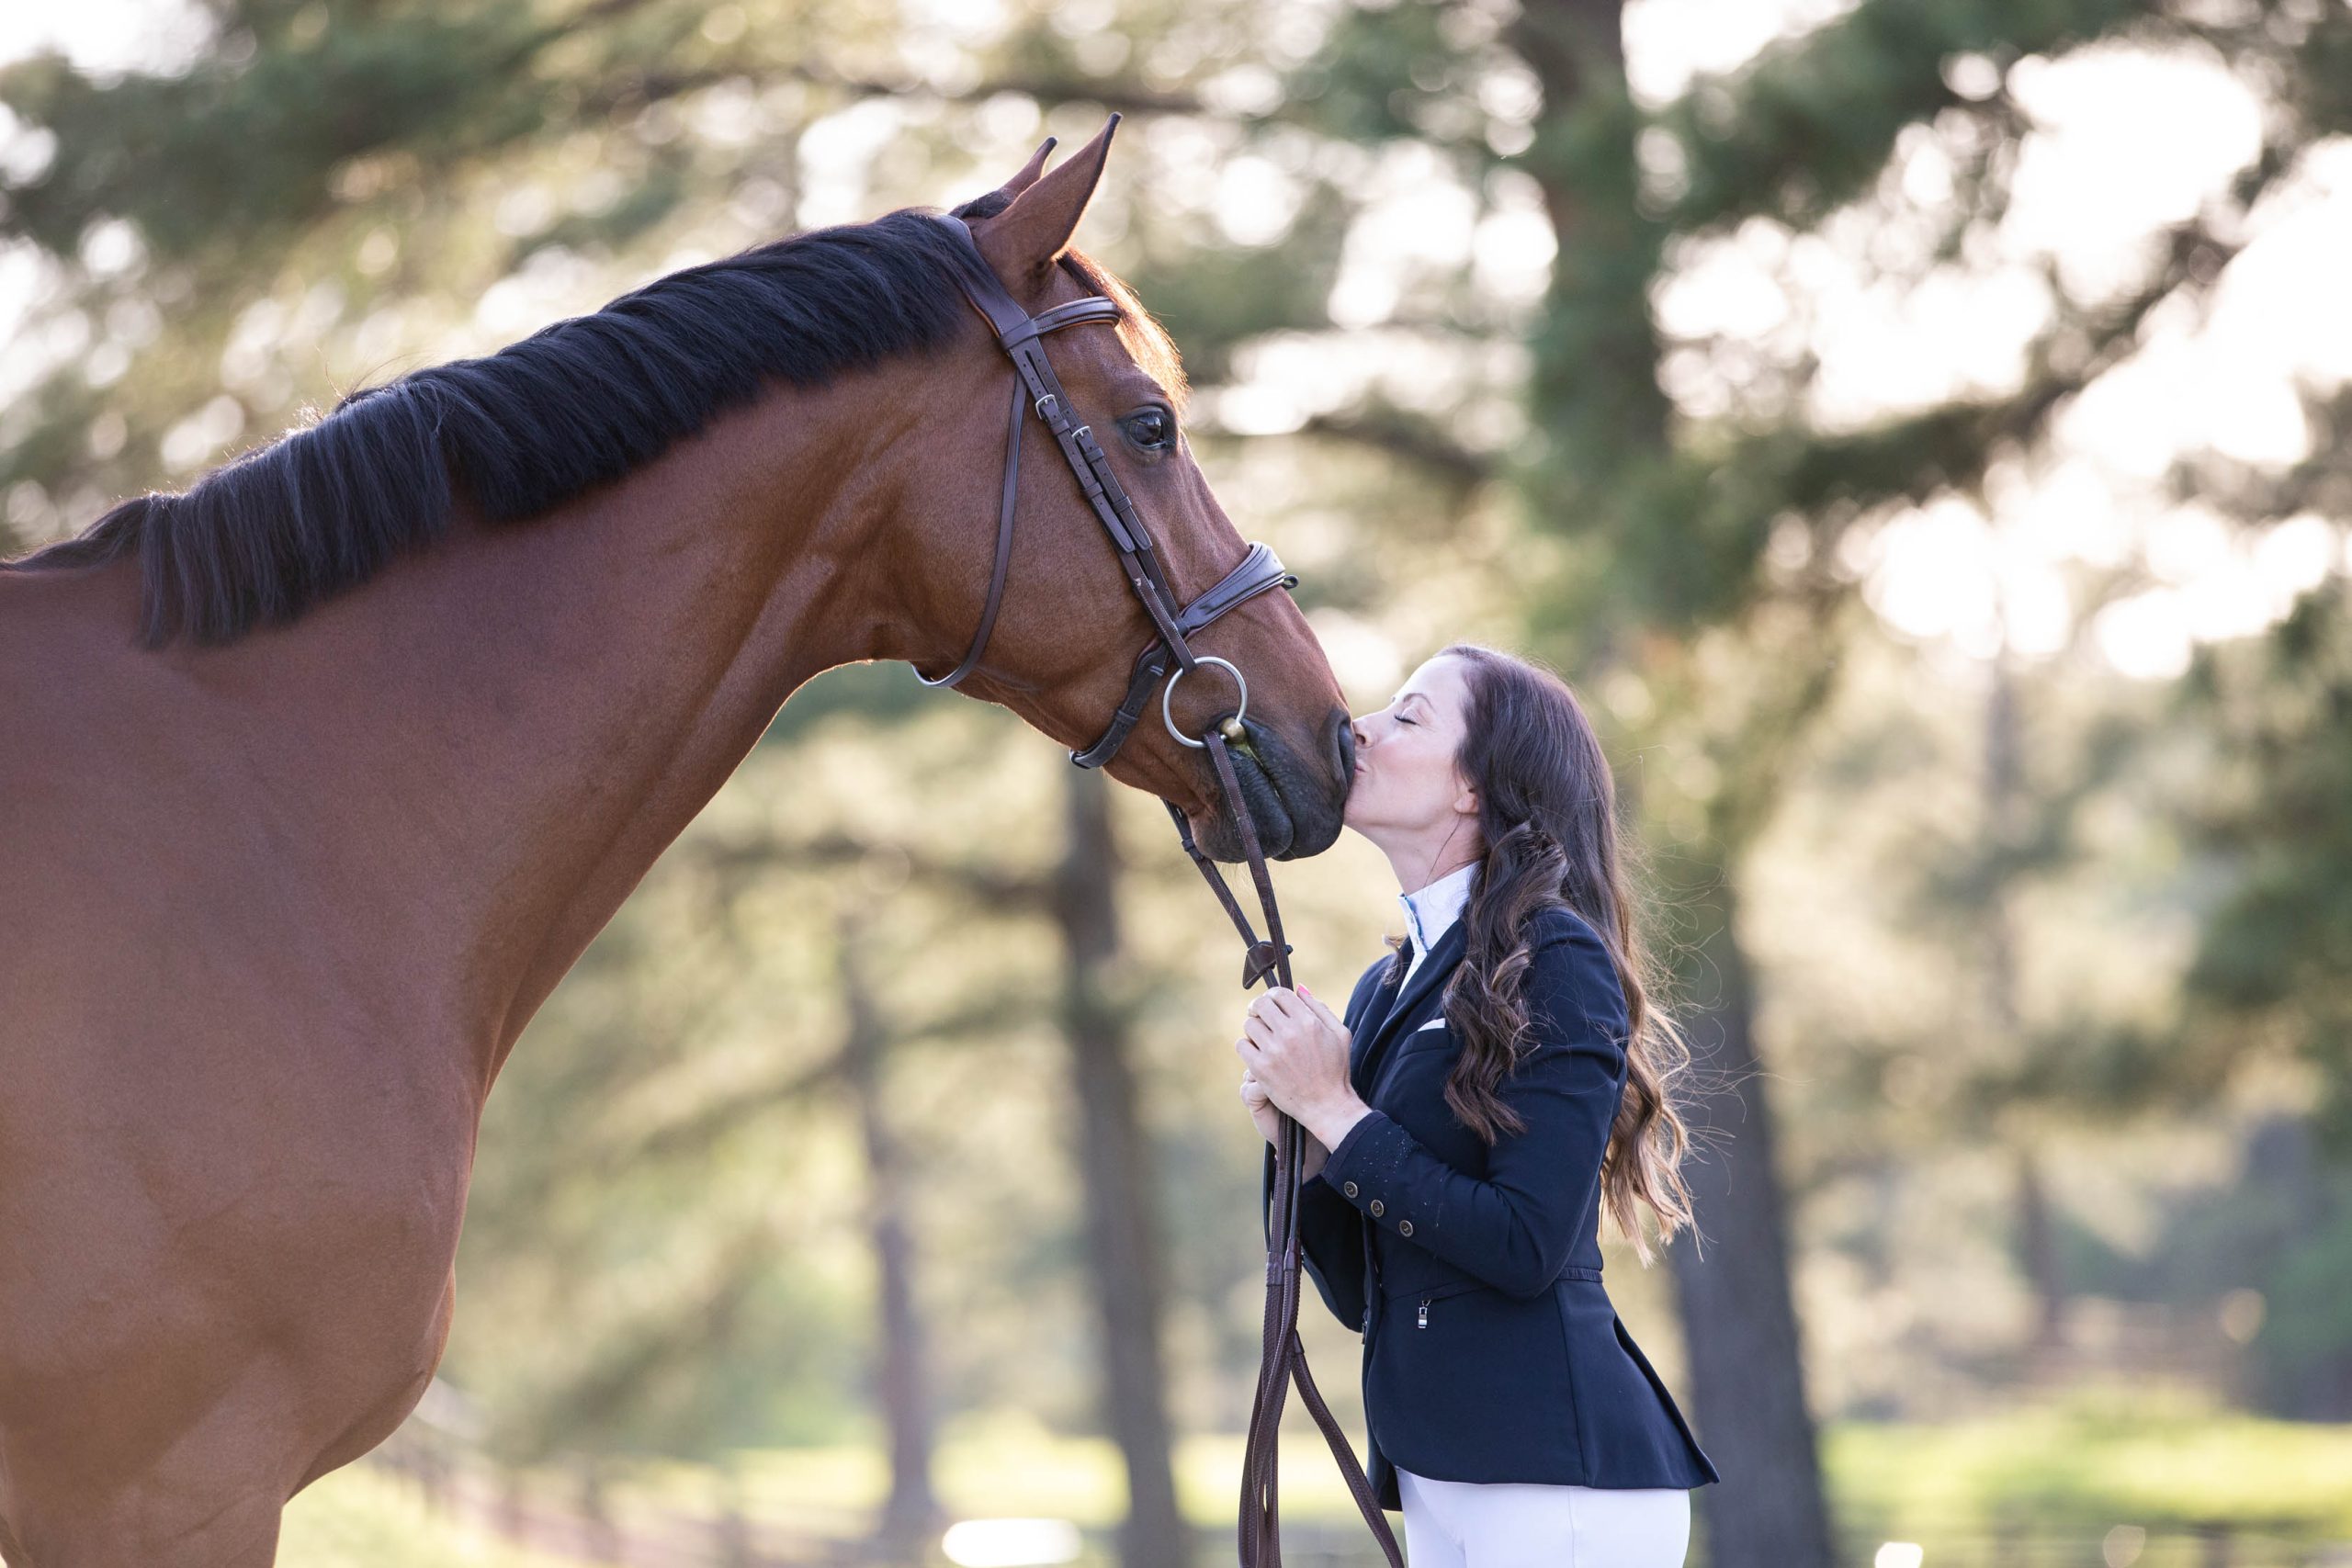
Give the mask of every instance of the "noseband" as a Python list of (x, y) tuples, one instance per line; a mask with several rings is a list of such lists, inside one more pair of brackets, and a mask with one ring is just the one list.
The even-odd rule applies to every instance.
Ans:
[[(1070, 759), (1083, 769), (1101, 766), (1114, 756), (1147, 712), (1151, 689), (1165, 679), (1159, 707), (1170, 735), (1186, 747), (1204, 750), (1238, 832), (1268, 931), (1261, 941), (1221, 874), (1197, 846), (1182, 811), (1167, 805), (1183, 846), (1247, 945), (1242, 984), (1292, 985), (1289, 953), (1262, 849), (1227, 748), (1246, 738), (1248, 683), (1240, 669), (1222, 658), (1194, 653), (1187, 638), (1256, 595), (1297, 584), (1269, 546), (1256, 542), (1224, 578), (1188, 604), (1180, 604), (1146, 528), (1088, 424), (1077, 423), (1043, 346), (1044, 337), (1071, 324), (1116, 321), (1124, 312), (1116, 300), (1094, 295), (1029, 316), (1003, 288), (960, 219), (942, 214), (938, 219), (956, 236), (954, 278), (970, 304), (988, 322), (1015, 371), (1007, 429), (1004, 468), (993, 566), (977, 632), (963, 660), (944, 677), (920, 677), (927, 685), (955, 687), (978, 665), (989, 638), (1004, 593), (1018, 495), (1019, 463), (1027, 414), (1033, 412), (1053, 435), (1157, 633), (1136, 660), (1125, 696), (1100, 739)], [(1283, 1114), (1276, 1152), (1275, 1200), (1270, 1211), (1266, 1303), (1261, 1360), (1245, 1448), (1239, 1527), (1240, 1568), (1280, 1568), (1279, 1521), (1275, 1455), (1280, 1413), (1294, 1377), (1391, 1568), (1405, 1568), (1401, 1551), (1350, 1444), (1314, 1383), (1295, 1329), (1300, 1300), (1299, 1170), (1303, 1129)], [(1223, 671), (1236, 687), (1236, 711), (1195, 739), (1178, 728), (1170, 708), (1176, 685), (1204, 665)]]

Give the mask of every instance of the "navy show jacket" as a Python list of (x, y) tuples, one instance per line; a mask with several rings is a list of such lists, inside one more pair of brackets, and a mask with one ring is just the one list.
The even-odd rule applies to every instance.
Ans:
[[(1464, 921), (1453, 922), (1397, 996), (1392, 959), (1377, 960), (1359, 980), (1343, 1018), (1351, 1033), (1350, 1080), (1370, 1108), (1300, 1189), (1300, 1235), (1306, 1268), (1332, 1313), (1363, 1335), (1363, 1393), (1371, 1438), (1368, 1475), (1385, 1509), (1401, 1509), (1396, 1471), (1461, 1482), (1566, 1483), (1608, 1488), (1691, 1487), (1719, 1479), (1667, 1389), (1616, 1315), (1603, 1286), (1598, 1235), (1601, 1162), (1625, 1080), (1627, 1010), (1613, 964), (1594, 929), (1569, 910), (1551, 908), (1537, 914), (1525, 982), (1532, 1039), (1496, 1092), (1526, 1123), (1489, 1147), (1446, 1106), (1442, 1089), (1460, 1051), (1440, 1006), (1444, 981), (1464, 955)], [(1270, 1236), (1274, 1152), (1267, 1146), (1262, 1189)]]

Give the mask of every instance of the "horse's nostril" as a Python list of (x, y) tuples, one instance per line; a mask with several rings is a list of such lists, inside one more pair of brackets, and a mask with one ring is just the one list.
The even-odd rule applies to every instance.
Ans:
[(1337, 774), (1343, 791), (1353, 776), (1356, 742), (1353, 724), (1346, 713), (1342, 710), (1337, 716), (1335, 727), (1335, 750), (1338, 766)]

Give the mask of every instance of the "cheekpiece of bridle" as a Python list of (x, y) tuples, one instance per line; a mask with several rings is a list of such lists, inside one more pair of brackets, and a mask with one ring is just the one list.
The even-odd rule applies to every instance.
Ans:
[[(960, 218), (939, 215), (954, 236), (955, 280), (1012, 362), (1013, 376), (993, 566), (978, 628), (963, 660), (943, 677), (920, 677), (927, 685), (955, 687), (979, 664), (1004, 596), (1017, 501), (1020, 457), (1027, 419), (1033, 414), (1053, 436), (1157, 634), (1136, 659), (1125, 696), (1100, 739), (1070, 758), (1080, 768), (1099, 767), (1112, 759), (1147, 712), (1152, 688), (1161, 683), (1160, 714), (1171, 736), (1185, 747), (1205, 750), (1227, 807), (1236, 823), (1268, 932), (1260, 938), (1225, 879), (1196, 844), (1182, 811), (1167, 807), (1183, 846), (1246, 943), (1243, 987), (1263, 982), (1291, 987), (1290, 954), (1261, 846), (1228, 750), (1245, 741), (1249, 689), (1243, 671), (1224, 659), (1194, 652), (1188, 638), (1232, 610), (1263, 592), (1297, 584), (1268, 545), (1251, 542), (1239, 564), (1190, 604), (1181, 604), (1142, 521), (1088, 424), (1078, 423), (1044, 349), (1046, 335), (1075, 324), (1116, 322), (1123, 309), (1112, 299), (1093, 295), (1031, 315), (1004, 289)], [(1352, 1449), (1314, 1383), (1295, 1327), (1300, 1301), (1299, 1168), (1303, 1130), (1285, 1114), (1275, 1146), (1277, 1170), (1269, 1224), (1267, 1295), (1261, 1359), (1245, 1449), (1238, 1535), (1240, 1568), (1280, 1568), (1276, 1446), (1281, 1411), (1294, 1377), (1390, 1568), (1404, 1568), (1404, 1558)], [(1235, 711), (1194, 738), (1179, 729), (1170, 708), (1177, 683), (1204, 665), (1222, 671), (1235, 687)]]
[(1244, 739), (1249, 687), (1241, 671), (1226, 660), (1193, 653), (1187, 637), (1261, 592), (1297, 585), (1269, 546), (1252, 542), (1239, 564), (1190, 604), (1180, 604), (1145, 525), (1089, 425), (1077, 422), (1042, 344), (1045, 336), (1072, 325), (1119, 321), (1123, 310), (1114, 299), (1093, 295), (1031, 316), (1011, 297), (980, 254), (960, 218), (938, 216), (956, 237), (956, 282), (974, 309), (987, 321), (1014, 368), (994, 559), (988, 592), (974, 638), (962, 660), (944, 677), (920, 677), (928, 685), (954, 687), (978, 665), (1003, 599), (1016, 510), (1023, 435), (1031, 412), (1050, 432), (1107, 536), (1131, 586), (1159, 635), (1137, 655), (1125, 699), (1100, 739), (1070, 757), (1079, 767), (1100, 767), (1114, 755), (1144, 716), (1151, 689), (1174, 670), (1161, 701), (1162, 719), (1176, 740), (1193, 749), (1206, 743), (1178, 729), (1169, 705), (1177, 682), (1204, 663), (1223, 670), (1236, 689), (1237, 711), (1219, 727), (1228, 740)]

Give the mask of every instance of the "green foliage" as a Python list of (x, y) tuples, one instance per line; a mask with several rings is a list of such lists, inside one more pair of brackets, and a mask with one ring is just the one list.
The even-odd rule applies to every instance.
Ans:
[[(488, 1109), (461, 1255), (461, 1326), (449, 1349), (448, 1374), (487, 1404), (493, 1450), (529, 1461), (566, 1451), (709, 1454), (720, 1446), (829, 1437), (857, 1403), (865, 1335), (819, 1216), (834, 1212), (839, 1145), (824, 1113), (839, 1089), (827, 1062), (825, 956), (802, 926), (777, 932), (775, 951), (757, 954), (730, 919), (712, 868), (691, 862), (662, 875), (601, 936), (518, 1047)], [(560, 1337), (543, 1331), (555, 1315), (570, 1325)]]
[(2204, 1055), (2239, 1063), (2299, 1062), (2309, 1075), (2312, 1126), (2340, 1168), (2335, 1179), (2317, 1183), (2262, 1259), (2256, 1280), (2268, 1306), (2256, 1349), (2266, 1406), (2290, 1414), (2335, 1416), (2352, 1409), (2352, 1324), (2343, 1307), (2352, 1279), (2352, 1182), (2340, 1169), (2352, 1156), (2352, 991), (2341, 962), (2352, 941), (2352, 580), (2332, 573), (2261, 639), (2204, 650), (2183, 687), (2181, 709), (2216, 739), (2216, 756), (2198, 803), (2199, 844), (2219, 868), (2222, 889), (2206, 916), (2186, 984), (2185, 1035)]
[(2197, 1403), (2140, 1391), (1935, 1427), (1852, 1424), (1831, 1429), (1827, 1459), (1851, 1540), (1907, 1540), (1925, 1545), (1928, 1561), (1955, 1560), (2005, 1539), (2015, 1551), (2022, 1541), (2073, 1534), (2097, 1559), (2098, 1540), (2116, 1525), (2173, 1534), (2217, 1526), (2314, 1544), (2341, 1539), (2352, 1527), (2352, 1501), (2340, 1481), (2352, 1468), (2352, 1429), (2303, 1427), (2228, 1415)]
[(2261, 1384), (2257, 1392), (2265, 1408), (2291, 1416), (2318, 1419), (2339, 1418), (2352, 1410), (2352, 1317), (2344, 1308), (2352, 1296), (2352, 1178), (2339, 1174), (2315, 1227), (2291, 1235), (2262, 1280), (2265, 1317), (2253, 1347), (2259, 1359)]
[(1341, 142), (1366, 143), (1433, 136), (1449, 141), (1459, 139), (1465, 118), (1446, 109), (1475, 95), (1480, 62), (1474, 51), (1458, 47), (1447, 30), (1447, 13), (1442, 6), (1408, 4), (1386, 6), (1351, 6), (1341, 9), (1318, 49), (1289, 76), (1283, 98), (1295, 117)]
[(1997, 140), (2012, 140), (2023, 130), (2003, 93), (1964, 97), (1946, 79), (1955, 57), (1973, 54), (2002, 71), (2025, 55), (2055, 54), (2095, 41), (2165, 36), (2161, 7), (2142, 0), (1868, 0), (1823, 28), (1769, 48), (1729, 79), (1703, 84), (1658, 116), (1681, 150), (1683, 169), (1670, 204), (1677, 227), (1695, 230), (1728, 224), (1759, 212), (1810, 230), (1865, 193), (1882, 175), (1899, 132), (1949, 111), (1982, 118)]
[(1188, 377), (1197, 384), (1216, 385), (1233, 378), (1235, 348), (1272, 333), (1312, 329), (1322, 324), (1351, 212), (1346, 201), (1325, 182), (1311, 186), (1277, 248), (1225, 243), (1197, 233), (1171, 237), (1152, 248), (1126, 279), (1182, 348)]
[(350, 158), (388, 148), (431, 164), (535, 130), (542, 110), (519, 68), (547, 35), (530, 28), (525, 8), (487, 5), (469, 15), (348, 4), (334, 14), (316, 2), (299, 10), (277, 3), (254, 4), (229, 18), (232, 33), (243, 22), (242, 58), (210, 56), (179, 77), (129, 76), (103, 84), (77, 73), (57, 56), (36, 57), (0, 73), (0, 102), (57, 135), (58, 152), (46, 177), (10, 195), (9, 227), (57, 253), (70, 253), (96, 215), (132, 220), (156, 254), (175, 259), (220, 242), (275, 247), (279, 231), (319, 219), (333, 204), (332, 175)]
[(2216, 736), (2218, 761), (2200, 826), (2208, 852), (2228, 859), (2233, 885), (2207, 919), (2188, 982), (2190, 997), (2208, 1010), (2209, 1029), (2226, 1032), (2250, 1048), (2272, 1043), (2300, 1053), (2316, 1069), (2325, 1092), (2322, 1116), (2342, 1151), (2352, 1155), (2352, 987), (2342, 961), (2352, 942), (2352, 582), (2339, 573), (2303, 597), (2287, 618), (2253, 644), (2206, 649), (2185, 688), (2186, 708)]

